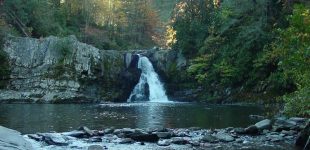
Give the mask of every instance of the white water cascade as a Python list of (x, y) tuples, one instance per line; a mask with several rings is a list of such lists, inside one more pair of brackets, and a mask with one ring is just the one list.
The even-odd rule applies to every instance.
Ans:
[(131, 93), (130, 97), (128, 98), (127, 102), (130, 102), (136, 100), (142, 100), (149, 99), (150, 102), (169, 102), (164, 88), (162, 83), (160, 81), (157, 73), (155, 72), (152, 64), (147, 57), (139, 55), (138, 68), (142, 71), (138, 84), (136, 85)]

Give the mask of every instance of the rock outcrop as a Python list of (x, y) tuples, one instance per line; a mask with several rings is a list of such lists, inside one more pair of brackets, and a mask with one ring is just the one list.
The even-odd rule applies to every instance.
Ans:
[(8, 37), (4, 50), (7, 54), (9, 58), (11, 72), (9, 81), (5, 89), (0, 90), (0, 102), (14, 103), (15, 102), (58, 103), (77, 103), (107, 101), (126, 101), (135, 85), (138, 83), (141, 71), (137, 68), (138, 54), (147, 56), (152, 62), (157, 71), (162, 73), (163, 78), (169, 74), (169, 67), (177, 62), (177, 67), (181, 68), (186, 62), (177, 51), (171, 50), (160, 50), (155, 48), (150, 50), (133, 50), (127, 51), (105, 50), (100, 50), (92, 46), (80, 42), (73, 36), (62, 38), (51, 36), (46, 38), (40, 39), (16, 37)]
[(20, 132), (10, 129), (0, 126), (0, 149), (3, 150), (31, 150), (33, 149), (31, 144), (22, 137)]

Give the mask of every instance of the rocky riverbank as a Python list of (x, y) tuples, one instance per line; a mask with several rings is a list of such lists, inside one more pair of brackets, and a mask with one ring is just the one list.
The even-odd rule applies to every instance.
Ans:
[[(230, 127), (223, 129), (203, 129), (196, 127), (181, 129), (158, 128), (136, 129), (126, 128), (120, 129), (108, 128), (100, 130), (91, 130), (85, 126), (73, 131), (60, 133), (53, 132), (51, 133), (40, 133), (24, 135), (24, 138), (32, 144), (33, 149), (51, 150), (58, 149), (79, 149), (92, 150), (115, 149), (185, 149), (222, 149), (226, 150), (235, 149), (281, 150), (296, 149), (301, 149), (308, 150), (310, 145), (309, 141), (310, 129), (309, 119), (301, 118), (291, 118), (287, 119), (283, 117), (271, 120), (266, 119), (259, 122), (246, 128), (238, 128)], [(0, 133), (0, 142), (4, 136)], [(0, 143), (0, 148), (4, 144)]]

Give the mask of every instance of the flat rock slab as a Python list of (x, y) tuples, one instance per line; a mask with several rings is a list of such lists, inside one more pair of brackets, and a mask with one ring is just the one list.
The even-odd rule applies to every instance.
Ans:
[(230, 135), (226, 133), (218, 133), (218, 135), (217, 133), (215, 137), (221, 141), (224, 142), (230, 142), (234, 141), (234, 138)]
[(43, 141), (50, 145), (65, 146), (69, 145), (68, 144), (67, 140), (64, 138), (66, 137), (59, 133), (42, 133), (44, 134), (40, 134), (38, 135), (43, 136)]
[(0, 149), (3, 150), (31, 150), (33, 149), (31, 144), (22, 137), (20, 132), (0, 126)]

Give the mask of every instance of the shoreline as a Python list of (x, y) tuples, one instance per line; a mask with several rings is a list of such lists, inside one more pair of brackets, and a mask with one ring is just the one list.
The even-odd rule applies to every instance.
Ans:
[[(256, 149), (260, 150), (271, 149), (294, 149), (299, 148), (295, 145), (302, 137), (300, 136), (309, 136), (309, 132), (310, 122), (309, 118), (299, 118), (295, 117), (287, 119), (279, 117), (272, 120), (267, 119), (257, 122), (257, 123), (246, 128), (236, 128), (230, 127), (219, 129), (204, 129), (196, 127), (186, 128), (153, 128), (139, 129), (125, 128), (119, 129), (111, 128), (107, 128), (99, 130), (92, 130), (84, 126), (72, 131), (59, 133), (55, 132), (46, 133), (26, 134), (21, 137), (29, 142), (33, 149), (40, 149), (44, 150), (61, 149), (112, 149), (155, 149), (215, 149)], [(310, 146), (309, 141), (307, 146), (298, 145), (301, 150), (303, 147)], [(0, 133), (0, 140), (3, 138)]]

